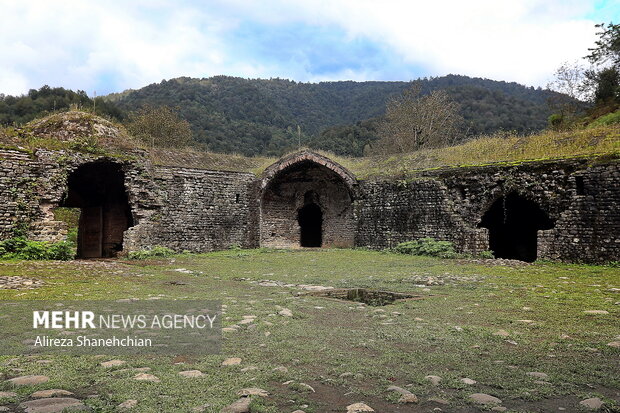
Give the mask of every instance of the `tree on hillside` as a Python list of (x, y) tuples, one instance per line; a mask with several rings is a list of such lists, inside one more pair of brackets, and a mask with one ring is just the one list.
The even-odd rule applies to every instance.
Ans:
[(594, 91), (595, 103), (599, 104), (620, 103), (620, 24), (609, 23), (608, 25), (603, 23), (595, 25), (602, 30), (597, 33), (599, 38), (595, 43), (595, 47), (587, 50), (591, 53), (585, 57), (596, 67), (585, 72), (587, 82)]
[(464, 121), (459, 112), (459, 107), (444, 90), (437, 90), (422, 96), (420, 83), (416, 82), (407, 90), (403, 94), (388, 101), (384, 120), (378, 125), (378, 133), (380, 138), (373, 147), (372, 152), (385, 154), (392, 153), (405, 153), (425, 148), (446, 146), (455, 142), (460, 126)]
[(129, 121), (127, 124), (128, 131), (135, 137), (143, 141), (152, 147), (158, 146), (159, 147), (178, 148), (186, 146), (192, 141), (192, 133), (189, 122), (181, 118), (176, 111), (167, 106), (153, 107), (155, 106), (146, 105), (135, 112), (129, 113)]
[(555, 71), (553, 80), (547, 84), (547, 88), (558, 93), (549, 95), (548, 104), (554, 113), (549, 118), (551, 125), (557, 128), (571, 123), (576, 117), (583, 105), (579, 103), (589, 99), (589, 89), (588, 89), (585, 76), (586, 70), (577, 62), (571, 63), (565, 62)]

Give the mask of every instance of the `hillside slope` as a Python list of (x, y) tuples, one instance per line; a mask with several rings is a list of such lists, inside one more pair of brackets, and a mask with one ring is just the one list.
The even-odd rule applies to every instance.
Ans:
[[(381, 116), (385, 110), (385, 103), (392, 96), (399, 94), (409, 86), (410, 82), (355, 82), (351, 81), (303, 83), (280, 79), (246, 79), (222, 76), (199, 79), (183, 77), (105, 97), (127, 111), (134, 110), (146, 104), (178, 107), (183, 117), (191, 123), (196, 141), (205, 145), (210, 151), (230, 153), (235, 152), (247, 155), (278, 155), (301, 144), (318, 148), (331, 149), (329, 140), (333, 139), (333, 134), (321, 134), (325, 129), (338, 125), (347, 125)], [(462, 113), (467, 122), (462, 133), (470, 135), (505, 130), (528, 132), (540, 130), (545, 126), (549, 111), (545, 102), (552, 92), (532, 88), (517, 84), (463, 76), (448, 76), (421, 80), (423, 93), (445, 88), (461, 106)], [(341, 154), (360, 155), (360, 146), (353, 137), (350, 144), (339, 145), (336, 151)], [(301, 140), (298, 134), (298, 125), (301, 132)]]

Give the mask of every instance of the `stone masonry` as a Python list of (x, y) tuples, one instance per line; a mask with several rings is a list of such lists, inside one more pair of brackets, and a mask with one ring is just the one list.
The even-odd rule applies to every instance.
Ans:
[(369, 180), (359, 181), (342, 166), (320, 155), (305, 150), (284, 158), (257, 177), (253, 174), (152, 165), (145, 153), (137, 150), (124, 157), (105, 156), (68, 151), (38, 150), (34, 152), (0, 149), (0, 240), (25, 231), (31, 239), (55, 241), (66, 237), (66, 224), (54, 220), (53, 209), (63, 204), (68, 192), (68, 177), (81, 165), (89, 163), (118, 163), (122, 173), (133, 225), (124, 232), (123, 247), (124, 252), (160, 245), (179, 251), (208, 251), (228, 248), (236, 245), (247, 248), (262, 246), (283, 247), (300, 247), (299, 209), (309, 203), (316, 204), (322, 214), (323, 247), (366, 247), (376, 249), (391, 247), (400, 242), (426, 237), (452, 241), (460, 252), (476, 254), (489, 249), (489, 229), (480, 227), (483, 214), (501, 197), (514, 193), (535, 203), (553, 222), (553, 229), (538, 231), (537, 258), (577, 262), (604, 262), (620, 260), (620, 162), (613, 160), (595, 163), (590, 159), (580, 159), (448, 168), (418, 172), (413, 179)]

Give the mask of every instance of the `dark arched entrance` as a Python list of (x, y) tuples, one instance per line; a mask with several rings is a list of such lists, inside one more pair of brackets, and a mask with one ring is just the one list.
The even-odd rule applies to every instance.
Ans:
[(298, 215), (298, 221), (300, 229), (300, 245), (303, 247), (322, 247), (322, 231), (323, 215), (320, 206), (315, 203), (309, 203), (300, 209)]
[(354, 177), (341, 166), (322, 156), (308, 151), (304, 151), (284, 158), (268, 168), (263, 174), (259, 221), (260, 245), (264, 247), (283, 248), (312, 247), (350, 247), (354, 246), (355, 224), (352, 205), (353, 197), (353, 186), (356, 182)]
[(70, 174), (68, 181), (68, 192), (66, 198), (61, 206), (65, 207), (80, 208), (80, 215), (78, 237), (78, 257), (85, 258), (114, 257), (122, 250), (124, 232), (133, 224), (129, 205), (124, 183), (124, 174), (120, 165), (110, 162), (94, 162), (82, 165)]
[(479, 226), (489, 229), (489, 246), (496, 258), (514, 259), (529, 262), (535, 261), (537, 257), (537, 246), (538, 230), (544, 230), (553, 228), (554, 224), (548, 216), (536, 203), (513, 192), (496, 200), (484, 215)]

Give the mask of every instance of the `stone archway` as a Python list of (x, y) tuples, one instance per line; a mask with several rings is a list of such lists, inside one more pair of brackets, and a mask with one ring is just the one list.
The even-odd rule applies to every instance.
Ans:
[(552, 229), (554, 224), (545, 211), (541, 209), (539, 205), (515, 192), (512, 192), (497, 199), (484, 214), (478, 226), (489, 230), (489, 249), (493, 251), (496, 258), (514, 259), (533, 263), (537, 258), (538, 248), (538, 231)]
[(97, 161), (81, 165), (68, 176), (68, 189), (66, 197), (60, 206), (72, 208), (80, 208), (80, 212), (78, 236), (78, 258), (88, 258), (113, 257), (122, 251), (124, 232), (134, 224), (132, 218), (124, 183), (124, 174), (119, 164), (107, 161)]
[(354, 176), (339, 164), (313, 152), (305, 151), (284, 158), (267, 169), (263, 175), (260, 216), (260, 246), (285, 248), (308, 247), (354, 247), (355, 222), (353, 216), (353, 187), (356, 183)]

